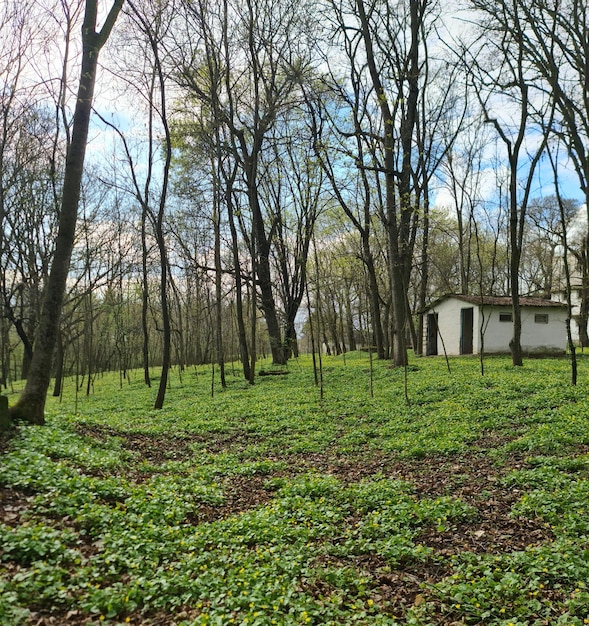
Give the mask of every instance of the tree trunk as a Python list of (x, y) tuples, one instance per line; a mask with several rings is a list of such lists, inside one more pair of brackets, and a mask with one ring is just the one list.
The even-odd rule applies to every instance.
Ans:
[[(227, 387), (225, 373), (225, 366), (223, 340), (222, 307), (222, 281), (221, 248), (220, 216), (217, 189), (214, 190), (213, 208), (214, 248), (215, 280), (215, 309), (216, 351), (217, 361), (219, 369), (221, 385), (224, 390)], [(213, 172), (214, 180), (216, 180), (216, 172)]]
[(256, 197), (252, 201), (253, 206), (254, 234), (257, 244), (258, 256), (256, 261), (257, 271), (257, 281), (260, 291), (262, 308), (266, 322), (273, 362), (276, 366), (286, 364), (285, 352), (282, 343), (281, 332), (273, 293), (270, 260), (270, 243), (267, 238), (264, 227), (262, 215), (255, 190)]
[(427, 303), (427, 290), (429, 278), (429, 231), (430, 227), (428, 191), (424, 191), (423, 222), (423, 229), (420, 266), (420, 279), (417, 308), (418, 310), (418, 317), (417, 340), (414, 346), (414, 354), (423, 356), (424, 352), (423, 340), (424, 336), (424, 318), (423, 311)]
[(582, 255), (582, 262), (581, 266), (582, 272), (582, 281), (580, 307), (579, 314), (577, 319), (579, 338), (579, 343), (581, 348), (589, 347), (588, 319), (589, 321), (589, 276), (588, 263), (589, 255), (587, 251), (589, 249), (587, 240), (585, 238), (584, 243), (584, 248)]
[(351, 307), (349, 290), (346, 295), (345, 302), (346, 325), (346, 329), (348, 341), (348, 351), (356, 351), (357, 349), (355, 334), (354, 324)]
[[(389, 224), (394, 240), (394, 245), (390, 252), (393, 266), (392, 271), (393, 311), (395, 319), (395, 332), (393, 358), (395, 366), (407, 366), (407, 355), (406, 334), (409, 326), (408, 313), (408, 285), (412, 260), (412, 250), (410, 226), (415, 211), (413, 206), (412, 189), (412, 180), (413, 136), (417, 118), (419, 88), (418, 84), (419, 72), (419, 41), (422, 16), (417, 0), (410, 0), (410, 31), (411, 37), (407, 60), (408, 71), (406, 79), (408, 84), (407, 106), (400, 123), (400, 135), (402, 155), (402, 164), (398, 182), (399, 216), (389, 214)], [(395, 210), (394, 201), (391, 205), (390, 195), (393, 191), (387, 183), (387, 208)], [(392, 164), (392, 160), (387, 166), (387, 178), (391, 178)], [(393, 150), (391, 145), (387, 151)]]
[(235, 277), (236, 299), (236, 311), (237, 329), (240, 357), (245, 380), (250, 380), (250, 372), (251, 372), (249, 352), (247, 341), (247, 334), (244, 316), (241, 265), (239, 255), (239, 243), (235, 223), (233, 205), (229, 180), (226, 193), (226, 197), (231, 235), (233, 260)]
[(404, 289), (402, 272), (396, 263), (392, 269), (392, 310), (393, 322), (392, 357), (394, 365), (398, 367), (407, 365), (406, 326), (407, 317), (406, 314), (406, 295)]
[[(366, 62), (379, 104), (383, 126), (386, 130), (383, 139), (386, 204), (386, 225), (388, 236), (390, 263), (390, 277), (392, 297), (392, 311), (394, 318), (393, 361), (396, 366), (404, 366), (407, 362), (406, 334), (408, 325), (406, 305), (409, 273), (411, 265), (412, 249), (410, 233), (410, 224), (415, 213), (412, 200), (413, 136), (417, 118), (419, 87), (419, 41), (422, 16), (419, 4), (416, 0), (410, 0), (410, 31), (411, 39), (406, 58), (407, 72), (398, 81), (401, 94), (407, 88), (406, 103), (400, 122), (401, 172), (395, 166), (395, 142), (392, 131), (396, 121), (377, 66), (377, 58), (373, 46), (373, 37), (363, 0), (356, 0), (362, 36), (366, 52)], [(398, 177), (398, 197), (396, 183)]]
[[(162, 365), (160, 381), (154, 407), (160, 410), (163, 406), (171, 363), (171, 324), (168, 292), (169, 270), (169, 264), (164, 232), (164, 218), (171, 159), (171, 142), (169, 130), (164, 117), (163, 119), (166, 137), (165, 143), (166, 159), (164, 167), (164, 180), (159, 202), (158, 214), (155, 223), (155, 232), (160, 258), (160, 296), (162, 316), (162, 332), (163, 336)], [(165, 115), (165, 107), (162, 102), (163, 115)], [(164, 98), (164, 94), (162, 89), (162, 101)]]
[(149, 299), (149, 282), (147, 260), (147, 241), (146, 232), (147, 210), (145, 206), (142, 206), (141, 223), (142, 272), (142, 303), (141, 316), (142, 338), (142, 361), (144, 380), (147, 387), (151, 387), (151, 379), (149, 365), (149, 330), (148, 321)]
[(251, 362), (248, 382), (252, 385), (254, 384), (257, 358), (257, 347), (256, 343), (257, 339), (257, 303), (256, 280), (256, 275), (257, 271), (256, 264), (256, 251), (255, 240), (253, 237), (252, 242), (252, 270), (251, 279), (250, 300), (251, 314), (250, 318), (251, 328)]
[(156, 235), (160, 256), (160, 295), (162, 314), (162, 330), (163, 336), (162, 359), (162, 364), (160, 381), (156, 398), (154, 405), (154, 409), (161, 409), (164, 402), (171, 360), (171, 327), (167, 288), (168, 276), (168, 267), (167, 252), (161, 222), (156, 229)]
[(57, 342), (56, 363), (55, 380), (53, 392), (53, 397), (60, 397), (61, 395), (63, 385), (64, 365), (65, 355), (63, 343), (62, 333), (59, 333)]
[[(289, 315), (289, 319), (287, 321), (285, 332), (285, 345), (287, 353), (287, 358), (294, 356), (296, 359), (299, 355), (297, 336), (295, 324), (293, 319)], [(298, 312), (298, 306), (297, 309)]]
[(385, 354), (384, 335), (381, 314), (380, 297), (374, 259), (370, 246), (370, 242), (368, 237), (368, 233), (364, 232), (362, 238), (363, 259), (368, 276), (369, 293), (373, 333), (378, 359), (385, 359)]
[[(510, 224), (511, 257), (510, 272), (513, 320), (513, 336), (509, 344), (512, 356), (512, 364), (515, 366), (523, 366), (523, 357), (521, 343), (521, 331), (522, 327), (521, 308), (519, 300), (519, 271), (521, 252), (518, 243), (518, 220), (517, 207), (512, 207), (511, 213)], [(512, 170), (515, 175), (516, 170)]]
[(85, 312), (87, 324), (85, 324), (84, 335), (84, 350), (86, 354), (86, 361), (88, 370), (88, 374), (86, 392), (86, 396), (90, 396), (92, 381), (94, 374), (95, 365), (94, 360), (93, 337), (94, 328), (93, 319), (93, 296), (91, 290), (86, 296), (85, 300), (88, 304), (88, 310)]
[(0, 321), (0, 388), (6, 388), (8, 380), (10, 365), (9, 336), (9, 331), (8, 326), (3, 318)]
[(566, 323), (567, 341), (570, 354), (571, 366), (571, 383), (574, 387), (577, 383), (578, 371), (578, 367), (575, 344), (573, 340), (571, 326), (573, 308), (572, 303), (571, 274), (568, 260), (569, 250), (567, 231), (567, 222), (565, 216), (564, 204), (561, 197), (558, 186), (557, 171), (552, 155), (549, 150), (550, 161), (552, 165), (555, 177), (555, 186), (559, 209), (562, 228), (563, 258), (563, 264), (565, 273), (566, 289), (567, 315)]
[(122, 6), (124, 0), (115, 0), (101, 31), (96, 33), (97, 11), (97, 0), (87, 0), (82, 31), (82, 55), (81, 72), (73, 123), (72, 137), (67, 154), (57, 237), (54, 256), (45, 291), (38, 332), (26, 386), (17, 402), (10, 410), (11, 417), (24, 420), (34, 424), (41, 424), (45, 422), (44, 412), (54, 355), (74, 240), (80, 194), (99, 53), (110, 33)]
[(330, 310), (328, 311), (329, 329), (332, 338), (333, 344), (333, 348), (336, 355), (340, 355), (342, 353), (342, 349), (339, 336), (338, 327), (338, 317), (337, 312), (335, 306), (335, 299), (332, 299)]

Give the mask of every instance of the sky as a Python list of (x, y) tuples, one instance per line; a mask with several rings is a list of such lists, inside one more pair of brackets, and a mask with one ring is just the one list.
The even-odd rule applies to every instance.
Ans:
[[(108, 71), (102, 70), (98, 78), (95, 107), (102, 115), (113, 120), (122, 131), (138, 140), (145, 134), (145, 125), (141, 118), (141, 111), (137, 100), (123, 94), (115, 85)], [(94, 115), (92, 123), (88, 153), (89, 161), (113, 163), (119, 142), (113, 130), (107, 127)], [(443, 5), (445, 25), (448, 25), (444, 37), (456, 37), (468, 32), (468, 24), (460, 8), (461, 3), (455, 0), (449, 0)], [(545, 196), (554, 194), (554, 183), (549, 161), (545, 159), (539, 164), (532, 197)], [(583, 199), (576, 174), (571, 166), (562, 162), (559, 177), (561, 192), (565, 197)], [(497, 190), (497, 169), (494, 164), (482, 171), (480, 191), (482, 198), (492, 199)], [(45, 61), (37, 66), (37, 76), (49, 75), (58, 76), (64, 45), (54, 40), (53, 50), (57, 53), (52, 61)], [(432, 199), (434, 205), (440, 207), (452, 207), (452, 199), (448, 189), (442, 185), (437, 188)], [(72, 86), (77, 84), (76, 67), (72, 62), (70, 69), (70, 82)], [(105, 16), (110, 6), (110, 1), (99, 2), (100, 16)], [(110, 61), (108, 51), (104, 50), (101, 54), (101, 60), (109, 67)], [(73, 32), (73, 49), (77, 47), (77, 30)], [(489, 147), (489, 153), (496, 149), (494, 142)], [(48, 31), (56, 27), (48, 24)], [(70, 86), (70, 94), (76, 90)], [(531, 136), (530, 144), (535, 140)], [(62, 32), (58, 27), (55, 32)]]

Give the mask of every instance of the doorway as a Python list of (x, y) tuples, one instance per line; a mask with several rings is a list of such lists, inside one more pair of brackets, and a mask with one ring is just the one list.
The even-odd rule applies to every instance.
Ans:
[(474, 310), (471, 306), (470, 308), (461, 308), (461, 324), (460, 347), (460, 354), (473, 354), (473, 330)]
[(426, 356), (430, 356), (438, 355), (438, 313), (431, 313), (427, 315), (426, 336)]

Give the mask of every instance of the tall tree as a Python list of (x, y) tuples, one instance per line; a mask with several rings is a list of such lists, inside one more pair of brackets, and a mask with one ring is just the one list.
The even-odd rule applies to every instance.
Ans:
[(42, 103), (47, 94), (43, 84), (32, 83), (38, 43), (47, 43), (34, 2), (26, 1), (21, 3), (3, 3), (0, 8), (0, 170), (0, 309), (2, 378), (6, 379), (11, 325), (15, 330), (24, 349), (20, 375), (26, 378), (32, 356), (34, 339), (39, 319), (41, 292), (47, 273), (53, 249), (52, 243), (55, 235), (56, 213), (52, 195), (52, 189), (58, 189), (63, 155), (61, 142), (54, 126), (51, 108)]
[(513, 334), (510, 344), (513, 366), (520, 366), (524, 363), (521, 342), (522, 320), (520, 302), (520, 269), (528, 204), (537, 166), (546, 146), (548, 135), (536, 121), (535, 128), (540, 138), (532, 145), (529, 140), (534, 121), (534, 111), (541, 119), (552, 110), (541, 100), (539, 110), (534, 101), (534, 83), (525, 54), (524, 45), (526, 25), (520, 21), (518, 14), (507, 11), (513, 0), (505, 0), (491, 4), (474, 0), (474, 4), (484, 15), (481, 25), (487, 36), (478, 50), (476, 59), (470, 59), (474, 87), (482, 109), (485, 121), (493, 127), (505, 148), (509, 179), (508, 193), (509, 215), (510, 283), (513, 313)]
[[(422, 69), (420, 70), (422, 85), (420, 89), (418, 121), (416, 125), (416, 162), (414, 178), (419, 182), (415, 185), (415, 205), (419, 207), (421, 240), (420, 259), (416, 261), (419, 284), (412, 309), (418, 313), (418, 325), (416, 329), (410, 310), (409, 319), (414, 353), (423, 355), (424, 319), (422, 312), (426, 307), (428, 295), (429, 256), (428, 251), (432, 191), (434, 179), (440, 179), (440, 169), (444, 161), (452, 151), (459, 137), (465, 134), (466, 121), (469, 107), (469, 100), (465, 81), (461, 81), (460, 70), (456, 64), (449, 62), (455, 57), (437, 59), (429, 51), (428, 37), (422, 33), (423, 58)], [(434, 23), (438, 23), (440, 16), (435, 14)]]
[[(406, 337), (409, 329), (408, 288), (413, 255), (415, 221), (418, 215), (414, 185), (415, 132), (418, 120), (421, 60), (421, 47), (427, 4), (424, 0), (408, 0), (408, 6), (401, 2), (389, 7), (381, 14), (379, 4), (356, 0), (360, 34), (365, 50), (367, 67), (381, 115), (383, 160), (382, 167), (385, 183), (385, 221), (388, 237), (392, 306), (394, 328), (393, 341), (393, 360), (396, 365), (405, 365), (407, 361)], [(385, 48), (390, 55), (391, 64), (384, 68)], [(386, 84), (389, 76), (392, 84)]]
[[(362, 247), (361, 257), (365, 267), (371, 312), (372, 341), (379, 359), (384, 359), (388, 352), (383, 328), (382, 295), (379, 282), (372, 236), (376, 214), (382, 212), (378, 183), (374, 170), (374, 137), (378, 132), (370, 115), (371, 89), (364, 84), (362, 73), (362, 64), (357, 60), (358, 47), (354, 37), (344, 27), (346, 16), (333, 6), (333, 16), (335, 28), (339, 29), (349, 62), (349, 77), (345, 82), (332, 75), (323, 93), (308, 94), (306, 98), (310, 116), (312, 141), (314, 150), (339, 205), (360, 236)], [(349, 120), (349, 125), (344, 124), (344, 120)]]
[[(265, 212), (275, 224), (273, 254), (278, 280), (278, 292), (284, 314), (284, 348), (287, 358), (299, 355), (295, 323), (304, 294), (307, 277), (307, 261), (315, 224), (319, 213), (323, 189), (321, 168), (313, 156), (307, 137), (306, 128), (293, 120), (288, 127), (280, 130), (280, 138), (273, 142), (274, 149), (264, 154), (265, 170), (274, 172), (274, 176), (265, 176), (263, 181)], [(266, 155), (271, 153), (275, 156), (270, 160)]]
[[(167, 73), (162, 56), (162, 40), (170, 23), (169, 16), (165, 11), (171, 7), (163, 6), (159, 2), (138, 4), (129, 0), (130, 15), (145, 43), (145, 57), (149, 59), (149, 69), (145, 95), (148, 112), (148, 168), (142, 190), (139, 184), (134, 169), (132, 173), (134, 188), (134, 194), (142, 206), (142, 213), (148, 216), (153, 226), (160, 262), (159, 294), (160, 298), (162, 323), (162, 370), (154, 407), (159, 410), (163, 407), (171, 362), (171, 337), (172, 331), (168, 289), (169, 277), (169, 263), (164, 224), (172, 158), (172, 142), (167, 103)], [(161, 151), (163, 155), (163, 162), (161, 166), (161, 181), (156, 195), (152, 189), (155, 165), (155, 153)], [(156, 122), (162, 128), (162, 137), (156, 142)]]
[(252, 252), (261, 306), (266, 322), (274, 364), (285, 364), (286, 358), (277, 308), (271, 260), (274, 230), (272, 222), (267, 219), (260, 195), (262, 178), (272, 173), (264, 171), (262, 153), (268, 148), (275, 128), (295, 106), (302, 77), (308, 69), (309, 61), (304, 45), (304, 29), (300, 26), (304, 15), (303, 6), (290, 0), (248, 0), (242, 3), (222, 2), (221, 10), (204, 0), (197, 2), (185, 2), (186, 33), (180, 47), (182, 56), (178, 60), (180, 84), (192, 97), (195, 104), (210, 115), (214, 124), (224, 129), (224, 150), (238, 164), (249, 211)]
[[(551, 100), (556, 108), (554, 121), (548, 130), (558, 138), (568, 154), (577, 175), (588, 217), (589, 213), (589, 152), (586, 147), (589, 136), (589, 4), (581, 0), (561, 0), (551, 2), (547, 0), (493, 0), (490, 6), (504, 16), (504, 23), (511, 24), (515, 17), (521, 25), (521, 43), (522, 53), (529, 64), (530, 71), (534, 73), (534, 81), (545, 97)], [(589, 318), (589, 228), (585, 234), (581, 265), (582, 275), (581, 306), (579, 320), (579, 336), (581, 345), (589, 345), (587, 326)], [(560, 166), (562, 159), (554, 161)]]
[[(552, 146), (549, 145), (548, 150), (549, 159), (554, 173), (555, 190), (556, 192), (555, 197), (558, 204), (561, 221), (561, 228), (563, 257), (564, 283), (566, 293), (567, 313), (566, 327), (568, 348), (571, 362), (571, 383), (574, 387), (577, 384), (578, 366), (575, 344), (573, 338), (571, 324), (573, 316), (572, 291), (571, 271), (568, 260), (569, 251), (568, 238), (568, 230), (572, 216), (570, 210), (567, 211), (565, 199), (561, 196), (559, 187), (558, 174), (558, 164), (557, 160), (552, 152)], [(558, 154), (558, 149), (554, 151)]]
[(97, 31), (98, 0), (86, 0), (82, 32), (82, 50), (81, 69), (74, 115), (71, 141), (67, 153), (57, 236), (53, 261), (46, 286), (38, 333), (27, 383), (17, 402), (10, 410), (11, 417), (28, 421), (35, 424), (44, 424), (44, 412), (59, 329), (59, 324), (74, 241), (91, 112), (97, 73), (99, 53), (108, 39), (123, 4), (123, 0), (114, 0), (101, 29)]

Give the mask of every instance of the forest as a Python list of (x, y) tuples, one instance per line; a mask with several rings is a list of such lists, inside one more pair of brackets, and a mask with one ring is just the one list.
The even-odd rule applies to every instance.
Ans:
[(569, 345), (587, 345), (589, 255), (586, 222), (588, 161), (587, 7), (576, 0), (474, 0), (470, 2), (331, 0), (317, 3), (286, 0), (99, 2), (31, 0), (2, 3), (0, 67), (1, 92), (0, 205), (1, 375), (4, 389), (19, 379), (44, 381), (36, 391), (36, 414), (20, 412), (25, 419), (42, 420), (41, 398), (48, 391), (59, 395), (63, 375), (82, 374), (90, 387), (95, 373), (143, 368), (145, 383), (151, 386), (154, 367), (163, 371), (154, 404), (162, 407), (169, 369), (209, 363), (216, 366), (221, 387), (225, 385), (225, 363), (238, 360), (245, 379), (253, 383), (259, 358), (269, 353), (278, 369), (300, 352), (335, 354), (364, 348), (399, 367), (407, 364), (408, 350), (423, 354), (423, 309), (445, 293), (511, 296), (513, 303), (512, 363), (522, 365), (520, 296), (568, 299), (572, 331)]
[[(589, 6), (580, 0), (4, 0), (0, 5), (0, 617), (1, 626), (230, 626), (386, 626), (582, 626), (589, 623), (589, 379), (588, 372), (589, 266)], [(431, 307), (448, 293), (463, 303), (503, 303), (498, 319), (510, 334), (505, 355), (485, 352), (482, 341), (449, 357)], [(526, 308), (531, 301), (543, 308), (530, 318), (548, 334), (557, 311), (563, 336), (561, 355), (531, 359), (525, 349)], [(428, 351), (431, 328), (441, 350)]]

